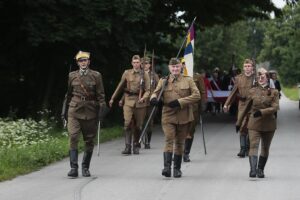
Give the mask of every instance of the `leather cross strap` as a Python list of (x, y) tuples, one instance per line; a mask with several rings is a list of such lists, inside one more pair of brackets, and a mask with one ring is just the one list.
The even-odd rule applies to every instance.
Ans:
[(83, 83), (81, 79), (79, 73), (77, 76), (78, 80), (79, 78), (80, 85), (87, 97), (90, 97), (90, 94)]

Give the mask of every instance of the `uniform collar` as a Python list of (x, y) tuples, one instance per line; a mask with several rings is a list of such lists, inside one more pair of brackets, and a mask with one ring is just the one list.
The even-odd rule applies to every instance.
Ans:
[(89, 70), (89, 69), (84, 70), (80, 69), (79, 72), (79, 73), (82, 77), (84, 74), (84, 76), (88, 74)]
[(181, 74), (177, 76), (177, 77), (171, 74), (170, 76), (170, 80), (169, 78), (170, 82), (180, 81), (179, 80), (181, 79), (182, 75)]
[(132, 74), (136, 73), (140, 73), (141, 70), (140, 69), (136, 70), (137, 69), (132, 69)]

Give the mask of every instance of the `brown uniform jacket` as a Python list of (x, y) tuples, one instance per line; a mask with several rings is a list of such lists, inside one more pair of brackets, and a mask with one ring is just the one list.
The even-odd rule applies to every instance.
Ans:
[(241, 113), (245, 110), (246, 106), (246, 104), (250, 101), (247, 98), (249, 94), (249, 90), (253, 87), (254, 75), (249, 76), (249, 77), (243, 74), (239, 74), (241, 75), (236, 76), (235, 81), (236, 79), (234, 87), (227, 99), (224, 105), (225, 106), (230, 106), (236, 98), (237, 96), (239, 100), (238, 109), (238, 115), (237, 119), (238, 121), (241, 117)]
[[(168, 83), (163, 93), (162, 98), (164, 104), (162, 112), (162, 123), (183, 124), (193, 121), (194, 117), (193, 116), (193, 104), (200, 100), (200, 95), (199, 91), (191, 77), (180, 75), (176, 80), (171, 74), (168, 78)], [(159, 94), (163, 84), (166, 79), (160, 79), (158, 84), (156, 88), (151, 97), (152, 98), (157, 98)], [(180, 108), (171, 108), (166, 105), (170, 102), (175, 100), (179, 100)]]
[[(87, 120), (97, 118), (100, 106), (104, 106), (105, 102), (105, 96), (103, 83), (102, 79), (102, 75), (98, 72), (90, 69), (89, 68), (86, 75), (80, 75), (79, 70), (69, 73), (68, 85), (68, 89), (67, 96), (69, 104), (68, 116), (80, 119), (84, 119)], [(82, 88), (81, 83), (83, 86)]]
[[(276, 119), (274, 114), (278, 109), (279, 111), (279, 99), (278, 90), (270, 88), (264, 88), (260, 86), (256, 86), (258, 87), (253, 88), (249, 91), (248, 102), (246, 106), (246, 108), (242, 114), (242, 118), (247, 114), (244, 114), (250, 111), (250, 115), (248, 124), (247, 128), (250, 130), (261, 131), (274, 131), (276, 128)], [(262, 116), (254, 118), (253, 115), (257, 110), (261, 111), (262, 115)], [(237, 123), (239, 126), (242, 122), (240, 120)]]
[(138, 103), (139, 97), (140, 88), (141, 76), (141, 70), (136, 71), (133, 69), (128, 69), (130, 70), (125, 70), (122, 76), (121, 80), (118, 85), (111, 98), (113, 100), (123, 92), (125, 92), (124, 95), (125, 95), (124, 100), (124, 105), (137, 108), (146, 107), (147, 105), (147, 98), (149, 98), (150, 89), (150, 85), (149, 76), (145, 74), (144, 75), (144, 86), (143, 90), (144, 92), (142, 97), (145, 99), (144, 103)]
[(201, 102), (204, 102), (205, 100), (206, 93), (204, 81), (203, 77), (199, 74), (195, 73), (197, 74), (194, 74), (193, 79), (200, 93), (200, 97), (201, 97), (199, 101), (197, 103), (193, 105), (193, 109), (197, 111), (201, 111)]

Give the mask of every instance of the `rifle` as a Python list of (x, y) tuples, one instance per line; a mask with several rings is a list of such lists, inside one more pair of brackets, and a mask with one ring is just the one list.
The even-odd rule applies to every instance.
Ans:
[[(140, 137), (139, 142), (140, 144), (143, 138), (146, 133), (146, 131), (152, 119), (157, 107), (157, 105), (155, 105), (152, 110), (146, 123)], [(163, 80), (163, 82), (161, 90), (157, 98), (158, 103), (159, 102), (166, 87), (168, 83), (168, 80), (169, 76), (167, 76), (166, 79)]]
[(155, 87), (156, 86), (155, 77), (155, 72), (154, 57), (154, 49), (152, 52), (151, 70), (150, 77), (150, 93), (152, 92), (151, 89)]
[(256, 76), (256, 59), (254, 58), (252, 58), (253, 66), (253, 76), (254, 76), (253, 80), (252, 87), (255, 87), (257, 83)]
[[(65, 95), (65, 96), (62, 107), (62, 111), (61, 116), (63, 122), (63, 126), (65, 129), (67, 125), (67, 121), (68, 107), (69, 100), (68, 97), (68, 90)], [(68, 74), (70, 73), (72, 69), (72, 65), (70, 64), (69, 68), (69, 72)]]
[(207, 153), (206, 147), (205, 136), (203, 126), (202, 116), (200, 113), (200, 123), (202, 135), (203, 142), (204, 152), (206, 156)]
[[(139, 97), (139, 101), (142, 97), (143, 95), (144, 86), (145, 82), (144, 77), (144, 64), (145, 66), (144, 62), (145, 63), (143, 60), (142, 67), (140, 75), (141, 76), (140, 83)], [(143, 58), (145, 59), (146, 53), (146, 45), (145, 43), (144, 56)]]

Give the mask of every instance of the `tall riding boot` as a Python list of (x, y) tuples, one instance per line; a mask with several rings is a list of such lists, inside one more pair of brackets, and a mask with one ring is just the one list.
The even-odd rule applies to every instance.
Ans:
[(246, 137), (246, 156), (250, 155), (249, 154), (250, 148), (250, 143), (249, 134), (247, 134)]
[(140, 144), (141, 143), (134, 143), (133, 146), (133, 154), (139, 154)]
[(77, 149), (75, 150), (71, 150), (69, 151), (70, 161), (71, 170), (68, 172), (68, 176), (71, 177), (78, 177), (78, 151)]
[(171, 171), (172, 155), (174, 153), (170, 152), (165, 152), (163, 153), (164, 161), (164, 169), (162, 171), (162, 175), (166, 177), (171, 177)]
[(250, 170), (249, 177), (253, 178), (256, 177), (257, 171), (256, 172), (257, 164), (257, 156), (249, 156), (250, 168)]
[(236, 155), (242, 158), (244, 158), (246, 155), (246, 141), (247, 139), (245, 135), (240, 135), (240, 152)]
[(182, 173), (180, 169), (181, 169), (182, 155), (178, 155), (174, 154), (174, 162), (173, 173), (173, 177), (178, 178), (182, 176)]
[(152, 135), (152, 131), (148, 131), (145, 137), (146, 137), (145, 140), (146, 138), (145, 143), (145, 149), (150, 149), (151, 148), (150, 145)]
[(130, 155), (131, 153), (131, 144), (132, 138), (130, 130), (125, 130), (124, 135), (125, 133), (125, 144), (126, 144), (125, 148), (122, 152), (122, 154)]
[(193, 141), (193, 137), (191, 138), (186, 138), (185, 143), (184, 150), (183, 161), (186, 162), (190, 162), (190, 160), (189, 156)]
[(84, 153), (82, 163), (82, 176), (86, 177), (90, 177), (91, 176), (89, 170), (90, 162), (92, 157), (93, 151), (87, 151), (85, 152)]
[(257, 176), (259, 178), (263, 178), (265, 177), (264, 172), (264, 168), (267, 161), (268, 157), (266, 157), (260, 156), (259, 159), (258, 163)]

